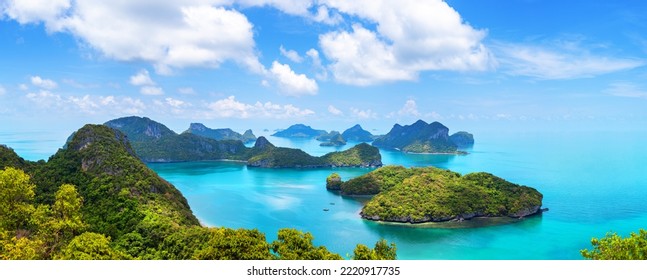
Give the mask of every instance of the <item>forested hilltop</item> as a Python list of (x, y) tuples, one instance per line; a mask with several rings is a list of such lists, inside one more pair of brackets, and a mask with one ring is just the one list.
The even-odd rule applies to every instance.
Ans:
[[(301, 150), (273, 146), (265, 137), (259, 137), (254, 147), (248, 148), (240, 140), (217, 140), (199, 135), (189, 131), (177, 134), (162, 124), (145, 117), (125, 117), (106, 122), (105, 125), (121, 131), (128, 137), (136, 154), (145, 162), (167, 162), (217, 160), (233, 160), (246, 161), (249, 166), (271, 168), (307, 168), (330, 167), (377, 167), (382, 165), (379, 149), (365, 145), (360, 144), (345, 151), (330, 153), (321, 157), (314, 157)], [(197, 127), (194, 123), (193, 127)]]
[[(134, 150), (123, 132), (101, 125), (86, 125), (75, 133), (64, 147), (46, 161), (30, 162), (21, 158), (10, 148), (0, 145), (0, 259), (341, 259), (341, 255), (328, 251), (325, 247), (313, 245), (313, 235), (293, 229), (280, 229), (277, 241), (268, 243), (264, 234), (255, 229), (210, 228), (201, 226), (181, 193), (172, 185), (158, 176), (136, 157)], [(359, 244), (351, 257), (355, 259), (395, 259), (395, 245), (380, 239), (372, 249)], [(162, 129), (151, 134), (163, 134)]]
[(331, 175), (327, 180), (327, 188), (331, 190), (338, 190), (344, 195), (375, 195), (364, 206), (360, 214), (362, 218), (379, 221), (410, 223), (439, 222), (468, 219), (476, 217), (507, 217), (520, 218), (541, 212), (543, 195), (533, 188), (513, 184), (491, 174), (482, 172), (469, 174), (462, 176), (458, 173), (433, 167), (411, 168), (405, 168), (401, 166), (386, 166), (345, 182), (336, 174)]

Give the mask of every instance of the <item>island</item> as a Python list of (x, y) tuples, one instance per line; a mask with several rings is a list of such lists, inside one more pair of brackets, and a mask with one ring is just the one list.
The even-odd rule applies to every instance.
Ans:
[(374, 135), (373, 135), (368, 131), (365, 130), (358, 124), (346, 130), (342, 133), (342, 137), (348, 141), (361, 142), (370, 142), (376, 139)]
[(299, 149), (295, 149), (276, 147), (264, 137), (259, 137), (253, 147), (246, 147), (240, 140), (216, 140), (191, 133), (177, 134), (164, 125), (145, 117), (136, 117), (132, 116), (108, 121), (105, 125), (123, 132), (128, 138), (136, 155), (144, 162), (171, 162), (217, 160), (233, 160), (245, 162), (248, 166), (270, 168), (291, 168), (346, 167), (377, 167), (382, 165), (379, 149), (366, 144), (360, 144), (345, 151), (331, 153), (320, 157), (314, 157)]
[(262, 136), (257, 139), (255, 146), (252, 149), (253, 156), (247, 161), (248, 166), (254, 167), (275, 168), (311, 168), (334, 167), (377, 167), (382, 166), (381, 156), (378, 149), (365, 143), (359, 144), (347, 150), (338, 152), (332, 152), (320, 157), (315, 157), (310, 155), (299, 149), (276, 147)]
[(374, 195), (364, 206), (360, 213), (361, 217), (368, 220), (411, 224), (433, 222), (463, 221), (478, 217), (501, 217), (520, 218), (541, 213), (543, 195), (534, 188), (515, 184), (485, 172), (471, 173), (463, 176), (458, 173), (433, 167), (421, 167), (407, 168), (400, 166), (385, 166), (345, 182), (341, 180), (337, 174), (333, 174), (327, 178), (326, 186), (330, 190), (337, 190), (343, 195)]
[(188, 129), (184, 133), (189, 133), (197, 135), (216, 140), (237, 140), (246, 143), (254, 142), (256, 139), (256, 137), (250, 129), (246, 131), (242, 134), (236, 132), (228, 128), (213, 129), (209, 128), (204, 125), (200, 123), (191, 123)]
[(329, 147), (337, 147), (346, 145), (347, 143), (346, 141), (338, 131), (331, 131), (331, 132), (325, 135), (320, 136), (316, 138), (319, 141), (324, 141), (324, 143), (321, 143), (320, 146)]
[(459, 154), (465, 154), (461, 151), (457, 151), (458, 147), (456, 143), (452, 142), (448, 133), (450, 129), (438, 122), (427, 123), (419, 119), (415, 124), (402, 126), (396, 123), (389, 133), (376, 139), (371, 145), (381, 148), (398, 150), (403, 152), (414, 153), (436, 153)]
[[(237, 229), (202, 226), (191, 210), (186, 199), (176, 187), (160, 177), (138, 158), (126, 135), (119, 130), (103, 125), (85, 125), (70, 137), (65, 147), (59, 150), (46, 161), (33, 162), (22, 159), (9, 147), (0, 144), (0, 250), (0, 258), (12, 260), (150, 260), (173, 259), (234, 260), (341, 260), (341, 255), (331, 252), (325, 246), (314, 246), (312, 234), (289, 228), (279, 229), (275, 240), (269, 242), (263, 233), (256, 229)], [(395, 259), (396, 247), (382, 239), (372, 249), (358, 243), (352, 259)], [(161, 127), (139, 127), (146, 137), (159, 137), (170, 134)], [(258, 148), (269, 148), (265, 143)]]
[(474, 144), (474, 138), (473, 134), (464, 131), (460, 131), (453, 134), (449, 137), (450, 141), (454, 143), (458, 148), (468, 148), (473, 146)]
[(327, 131), (323, 130), (317, 130), (303, 124), (296, 124), (291, 126), (284, 130), (279, 131), (271, 135), (276, 137), (291, 138), (315, 138), (327, 134)]

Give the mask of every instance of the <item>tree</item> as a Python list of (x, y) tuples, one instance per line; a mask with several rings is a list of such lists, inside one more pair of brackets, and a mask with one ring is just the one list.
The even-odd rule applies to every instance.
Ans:
[(394, 243), (389, 244), (385, 239), (381, 239), (376, 242), (374, 249), (369, 249), (366, 245), (358, 244), (354, 250), (354, 253), (352, 259), (357, 260), (394, 260), (397, 258), (396, 249), (396, 244)]
[(294, 229), (289, 229), (280, 229), (278, 233), (278, 239), (271, 244), (272, 249), (278, 256), (282, 260), (340, 260), (343, 258), (339, 255), (331, 252), (324, 246), (315, 247), (312, 243), (313, 237), (311, 233), (308, 232), (304, 233), (301, 231)]
[(21, 170), (9, 167), (4, 170), (0, 170), (0, 229), (4, 229), (10, 231), (15, 231), (21, 229), (27, 229), (29, 223), (30, 217), (34, 210), (32, 203), (34, 199), (34, 185), (30, 183), (30, 177)]
[(639, 229), (639, 234), (632, 232), (629, 237), (623, 238), (616, 233), (609, 232), (602, 238), (592, 238), (591, 243), (593, 246), (593, 250), (584, 249), (580, 251), (581, 255), (586, 259), (599, 260), (647, 260), (647, 231), (643, 229)]
[(124, 254), (111, 248), (110, 245), (110, 238), (98, 233), (87, 232), (73, 238), (67, 246), (62, 249), (59, 253), (54, 255), (54, 259), (61, 260), (109, 260), (122, 259), (126, 258)]
[(55, 201), (52, 207), (52, 212), (54, 220), (53, 226), (59, 238), (63, 240), (67, 240), (80, 233), (85, 227), (81, 213), (81, 208), (83, 199), (79, 195), (75, 186), (68, 184), (62, 184), (55, 195)]

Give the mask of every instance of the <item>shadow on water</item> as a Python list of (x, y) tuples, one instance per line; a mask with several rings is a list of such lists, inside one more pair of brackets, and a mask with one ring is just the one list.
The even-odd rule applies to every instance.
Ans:
[(518, 231), (531, 231), (539, 227), (542, 222), (542, 213), (521, 219), (509, 218), (477, 218), (461, 222), (432, 223), (418, 224), (388, 223), (363, 220), (363, 224), (365, 228), (376, 233), (378, 235), (390, 240), (416, 244), (439, 242), (447, 238), (453, 239), (458, 235), (478, 234), (479, 232)]

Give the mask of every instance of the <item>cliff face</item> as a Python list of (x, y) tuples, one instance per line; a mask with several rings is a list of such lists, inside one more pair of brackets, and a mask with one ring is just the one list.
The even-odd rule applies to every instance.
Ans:
[(392, 128), (390, 132), (383, 136), (376, 139), (373, 143), (374, 146), (382, 148), (395, 149), (405, 152), (418, 153), (455, 153), (457, 150), (457, 145), (450, 141), (448, 133), (449, 129), (437, 121), (429, 124), (421, 120), (416, 121), (413, 125), (401, 126), (397, 124)]
[(450, 141), (457, 145), (457, 147), (461, 148), (465, 148), (470, 147), (474, 145), (474, 139), (473, 135), (467, 132), (463, 131), (460, 131), (453, 134), (449, 137)]
[[(204, 137), (190, 133), (177, 134), (162, 124), (151, 120), (147, 118), (133, 117), (128, 117), (109, 121), (106, 125), (122, 132), (127, 135), (137, 155), (145, 162), (170, 162), (226, 159), (241, 159), (247, 150), (241, 141), (225, 140), (220, 141)], [(207, 132), (207, 128), (200, 124), (192, 124), (192, 127), (197, 131)]]
[(256, 138), (253, 134), (251, 130), (248, 130), (242, 135), (228, 128), (214, 129), (209, 128), (204, 125), (200, 123), (191, 123), (188, 129), (183, 133), (188, 133), (197, 135), (201, 136), (215, 140), (236, 140), (241, 141), (245, 143), (254, 141)]

